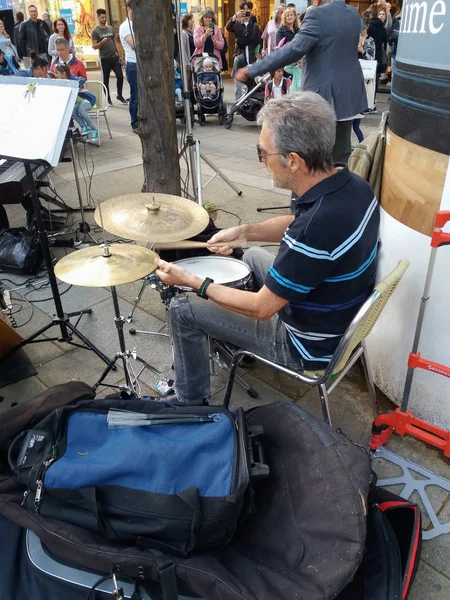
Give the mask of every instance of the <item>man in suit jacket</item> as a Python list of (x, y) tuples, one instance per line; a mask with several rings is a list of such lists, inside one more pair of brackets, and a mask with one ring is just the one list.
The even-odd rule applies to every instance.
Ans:
[(316, 0), (316, 6), (308, 10), (301, 28), (292, 41), (259, 61), (236, 72), (235, 79), (245, 82), (248, 77), (252, 77), (277, 70), (302, 58), (302, 90), (317, 92), (332, 105), (336, 114), (336, 140), (333, 152), (333, 161), (347, 163), (351, 150), (352, 119), (368, 107), (362, 71), (359, 63), (357, 50), (362, 24), (360, 15), (354, 7), (346, 5), (344, 0)]

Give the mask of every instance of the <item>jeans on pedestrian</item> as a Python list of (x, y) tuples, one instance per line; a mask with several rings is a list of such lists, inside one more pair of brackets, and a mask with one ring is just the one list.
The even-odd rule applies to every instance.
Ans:
[(245, 85), (241, 82), (237, 81), (235, 81), (235, 101), (237, 101), (244, 95), (244, 91), (243, 86)]
[(353, 130), (358, 139), (359, 144), (360, 143), (364, 140), (364, 136), (362, 131), (360, 127), (361, 119), (354, 119), (352, 125)]
[[(260, 321), (221, 307), (210, 300), (204, 300), (193, 294), (176, 296), (172, 299), (168, 315), (169, 324), (173, 345), (176, 393), (179, 400), (187, 404), (200, 404), (211, 397), (208, 342), (207, 336), (230, 343), (293, 369), (302, 369), (301, 358), (289, 344), (287, 331), (277, 314), (267, 321)], [(257, 289), (262, 287), (266, 275), (275, 258), (273, 254), (262, 248), (253, 247), (246, 251), (243, 259), (253, 272)]]
[(75, 121), (79, 124), (81, 128), (87, 127), (91, 129), (96, 129), (91, 119), (88, 114), (89, 110), (91, 110), (92, 106), (88, 100), (82, 100), (81, 104), (75, 105), (72, 115)]
[(182, 102), (182, 92), (180, 88), (175, 88), (175, 93), (176, 99), (178, 102)]
[(130, 93), (129, 110), (131, 121), (131, 126), (135, 129), (138, 125), (138, 94), (137, 71), (137, 67), (136, 63), (130, 62), (126, 62), (126, 75), (130, 88)]
[(118, 55), (110, 58), (101, 58), (100, 61), (103, 77), (103, 82), (107, 90), (107, 94), (108, 102), (111, 102), (110, 90), (109, 89), (110, 74), (111, 70), (115, 73), (117, 81), (117, 94), (120, 98), (123, 93), (123, 74), (121, 65)]

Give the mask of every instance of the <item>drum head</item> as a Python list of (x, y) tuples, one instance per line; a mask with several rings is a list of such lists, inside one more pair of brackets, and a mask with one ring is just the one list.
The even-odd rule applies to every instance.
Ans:
[(231, 258), (218, 256), (204, 256), (200, 257), (184, 259), (174, 262), (178, 265), (197, 276), (203, 279), (207, 277), (213, 278), (215, 283), (223, 285), (232, 285), (241, 282), (245, 282), (250, 278), (251, 274), (249, 267), (243, 262), (239, 260)]

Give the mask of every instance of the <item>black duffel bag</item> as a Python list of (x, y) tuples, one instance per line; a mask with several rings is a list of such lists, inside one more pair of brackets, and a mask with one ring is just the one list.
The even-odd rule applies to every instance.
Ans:
[(22, 274), (35, 274), (39, 269), (41, 262), (42, 256), (38, 238), (38, 233), (34, 231), (32, 232), (23, 226), (18, 228), (11, 228), (0, 231), (0, 271)]
[(24, 501), (25, 508), (45, 517), (52, 517), (101, 534), (109, 539), (181, 555), (197, 550), (223, 546), (231, 540), (238, 526), (252, 510), (252, 489), (250, 481), (246, 426), (243, 409), (239, 409), (233, 413), (222, 407), (183, 407), (142, 400), (92, 401), (77, 407), (67, 407), (54, 411), (30, 430), (19, 435), (12, 444), (9, 454), (10, 466), (20, 482), (28, 486)]

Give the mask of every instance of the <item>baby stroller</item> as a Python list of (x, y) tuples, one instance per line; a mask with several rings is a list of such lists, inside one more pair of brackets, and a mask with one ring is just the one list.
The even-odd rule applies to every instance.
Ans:
[[(249, 78), (247, 82), (246, 81), (247, 91), (239, 100), (234, 103), (226, 114), (223, 123), (226, 129), (231, 129), (234, 116), (237, 112), (247, 120), (250, 121), (256, 121), (257, 115), (264, 104), (265, 99), (264, 94), (265, 85), (270, 78), (270, 74), (267, 74), (261, 77), (258, 77), (254, 80)], [(235, 62), (240, 60), (242, 58), (242, 64), (237, 65), (237, 69), (246, 65), (244, 56), (237, 57)]]
[[(222, 78), (220, 72), (220, 67), (218, 59), (214, 56), (206, 55), (195, 55), (190, 58), (193, 65), (192, 72), (193, 104), (196, 104), (196, 108), (199, 122), (202, 127), (205, 123), (205, 115), (218, 114), (219, 123), (223, 124), (224, 119), (226, 112), (226, 108), (223, 99), (224, 91)], [(212, 71), (206, 71), (205, 69), (205, 63), (212, 66)], [(208, 92), (210, 88), (216, 90), (212, 93)], [(206, 90), (202, 92), (203, 85)]]

